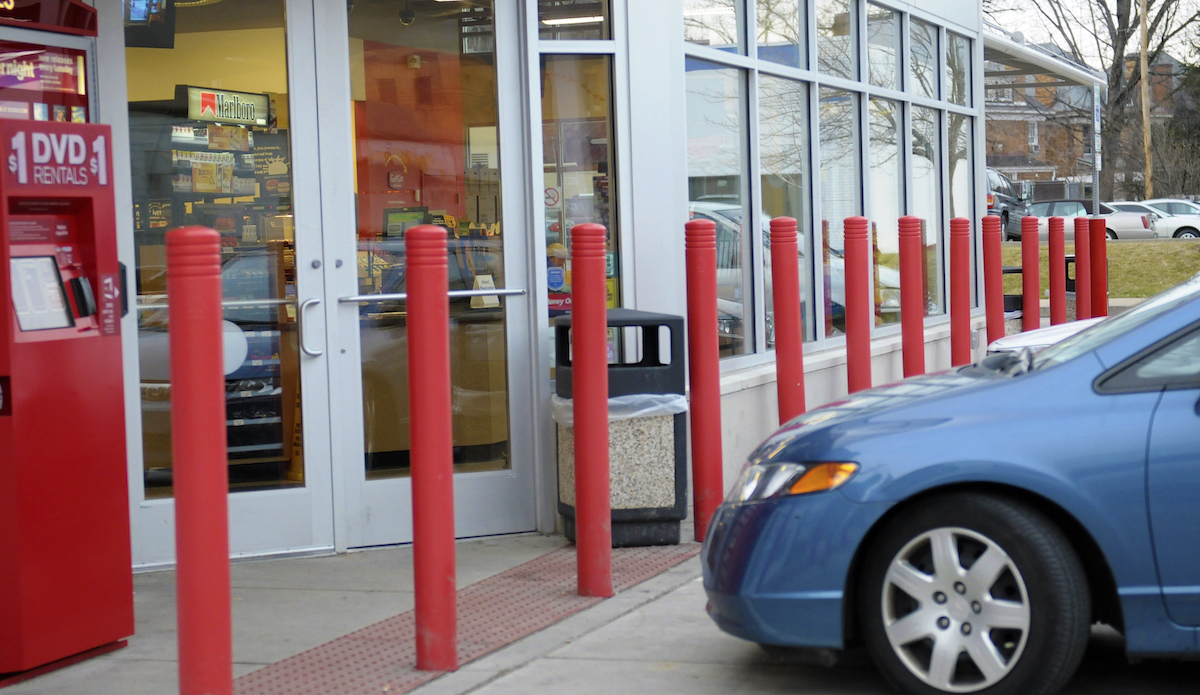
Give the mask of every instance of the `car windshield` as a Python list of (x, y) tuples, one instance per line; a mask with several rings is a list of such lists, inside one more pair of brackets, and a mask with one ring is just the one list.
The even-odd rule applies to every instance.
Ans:
[(1037, 370), (1063, 363), (1100, 346), (1129, 332), (1180, 305), (1200, 295), (1200, 273), (1189, 280), (1140, 304), (1136, 307), (1115, 317), (1103, 321), (1092, 327), (1038, 353), (1033, 359), (1031, 370)]

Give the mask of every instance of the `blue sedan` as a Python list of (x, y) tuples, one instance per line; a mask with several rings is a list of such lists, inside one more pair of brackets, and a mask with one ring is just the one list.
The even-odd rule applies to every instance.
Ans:
[(844, 648), (861, 643), (892, 686), (909, 693), (1050, 694), (1068, 682), (1083, 656), (1092, 622), (1103, 622), (1124, 633), (1128, 654), (1190, 654), (1200, 648), (1200, 274), (1188, 282), (1037, 354), (997, 354), (971, 366), (861, 392), (790, 421), (756, 450), (712, 522), (702, 555), (709, 614), (724, 631), (765, 645)]

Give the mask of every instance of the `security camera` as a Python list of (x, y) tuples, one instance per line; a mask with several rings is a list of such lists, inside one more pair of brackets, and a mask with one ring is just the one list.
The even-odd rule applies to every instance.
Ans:
[(406, 4), (405, 8), (401, 9), (399, 12), (399, 19), (402, 25), (407, 26), (412, 25), (416, 18), (416, 13)]

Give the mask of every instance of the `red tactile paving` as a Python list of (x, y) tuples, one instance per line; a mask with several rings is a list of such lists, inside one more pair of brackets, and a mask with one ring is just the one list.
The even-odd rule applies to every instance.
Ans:
[[(408, 611), (244, 676), (235, 681), (236, 695), (350, 695), (406, 692), (443, 674), (415, 670), (414, 611)], [(460, 666), (557, 622), (602, 600), (576, 595), (576, 553), (573, 547), (556, 550), (529, 562), (466, 587), (458, 592), (458, 630)], [(689, 543), (673, 546), (613, 549), (613, 589), (621, 592), (674, 566), (698, 553), (700, 545)]]

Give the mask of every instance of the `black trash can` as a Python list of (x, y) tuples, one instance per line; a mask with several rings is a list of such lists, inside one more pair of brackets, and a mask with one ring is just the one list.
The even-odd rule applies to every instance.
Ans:
[[(678, 544), (680, 540), (680, 523), (686, 516), (686, 413), (681, 411), (685, 390), (683, 317), (624, 309), (609, 309), (607, 323), (610, 328), (639, 327), (643, 357), (637, 364), (609, 364), (608, 375), (610, 411), (614, 402), (639, 401), (670, 402), (672, 406), (649, 407), (648, 414), (613, 420), (610, 412), (610, 480), (613, 547), (625, 547)], [(557, 427), (558, 455), (558, 508), (564, 519), (564, 533), (569, 540), (575, 540), (574, 475), (574, 429), (559, 423)], [(571, 315), (555, 318), (556, 360), (556, 393), (564, 409), (572, 395), (572, 369), (569, 337)], [(669, 334), (669, 362), (662, 361), (660, 333), (664, 326)], [(654, 399), (624, 398), (654, 393), (665, 397)], [(677, 412), (659, 414), (665, 410)]]

